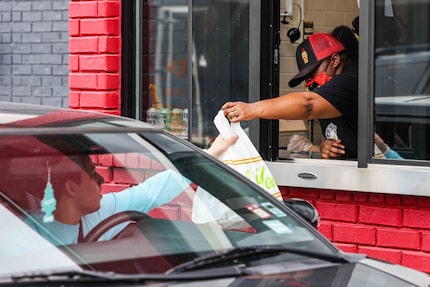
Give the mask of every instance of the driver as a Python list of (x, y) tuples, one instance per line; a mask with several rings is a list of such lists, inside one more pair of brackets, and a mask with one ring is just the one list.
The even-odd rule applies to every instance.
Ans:
[[(155, 175), (136, 185), (119, 192), (113, 192), (101, 195), (101, 186), (104, 181), (103, 177), (97, 172), (91, 158), (85, 155), (71, 156), (66, 160), (52, 165), (45, 194), (52, 182), (53, 194), (46, 202), (56, 201), (56, 206), (52, 213), (52, 218), (47, 217), (45, 212), (40, 211), (32, 216), (35, 220), (27, 219), (29, 224), (42, 235), (56, 245), (75, 244), (104, 219), (114, 214), (124, 211), (139, 211), (145, 213), (156, 207), (171, 201), (189, 186), (190, 182), (179, 174), (171, 170), (166, 170)], [(237, 136), (225, 140), (219, 135), (207, 152), (214, 156), (218, 156), (237, 140)], [(129, 222), (125, 222), (112, 228), (102, 236), (99, 240), (109, 240), (119, 233)], [(67, 173), (67, 179), (65, 175), (65, 169)]]

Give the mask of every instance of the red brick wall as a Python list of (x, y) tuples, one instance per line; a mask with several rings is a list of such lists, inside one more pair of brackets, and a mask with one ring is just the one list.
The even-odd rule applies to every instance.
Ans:
[[(111, 192), (119, 192), (133, 185), (137, 185), (166, 168), (158, 162), (146, 156), (135, 154), (115, 154), (115, 158), (113, 155), (92, 155), (91, 158), (96, 167), (97, 172), (104, 178), (101, 193), (103, 194)], [(192, 199), (194, 195), (195, 186), (191, 186), (188, 192), (182, 193), (172, 202), (167, 205), (153, 209), (148, 213), (155, 218), (166, 218), (180, 220), (191, 221), (192, 207)]]
[(341, 249), (347, 252), (364, 253), (370, 256), (430, 273), (430, 198), (413, 196), (381, 194), (358, 192), (311, 189), (304, 188), (280, 187), (283, 197), (296, 197), (306, 199), (315, 205), (321, 216), (321, 224), (318, 230)]
[(112, 114), (120, 115), (120, 79), (121, 41), (120, 0), (100, 1), (82, 1), (72, 0), (69, 4), (69, 67), (70, 71), (69, 76), (69, 86), (70, 90), (69, 99), (69, 106), (72, 108), (94, 110)]
[(104, 182), (102, 186), (102, 193), (116, 192), (124, 189), (132, 185), (135, 185), (141, 182), (165, 169), (161, 164), (143, 155), (131, 154), (117, 154), (113, 155), (108, 154), (104, 155), (92, 155), (91, 158), (96, 167), (97, 172), (104, 178)]

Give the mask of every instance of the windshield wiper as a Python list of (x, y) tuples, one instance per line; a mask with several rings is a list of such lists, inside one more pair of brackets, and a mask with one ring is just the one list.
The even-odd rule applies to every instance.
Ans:
[[(42, 272), (18, 275), (10, 277), (12, 282), (24, 284), (36, 282), (67, 282), (71, 281), (90, 282), (105, 282), (109, 281), (114, 282), (143, 282), (147, 280), (167, 281), (178, 280), (188, 280), (220, 278), (241, 276), (247, 273), (242, 260), (245, 259), (256, 258), (260, 259), (285, 253), (294, 254), (336, 263), (340, 263), (351, 262), (341, 253), (335, 254), (314, 252), (309, 250), (290, 248), (281, 246), (265, 245), (260, 246), (238, 247), (223, 252), (200, 257), (172, 268), (163, 274), (120, 274), (112, 272), (101, 272), (84, 270), (46, 273)], [(230, 262), (234, 263), (227, 266), (217, 266), (217, 264)]]
[(315, 251), (301, 249), (289, 248), (277, 245), (258, 245), (260, 246), (238, 247), (224, 251), (220, 253), (211, 254), (207, 256), (202, 256), (174, 267), (167, 271), (166, 274), (170, 274), (182, 272), (204, 268), (221, 263), (229, 262), (233, 261), (237, 265), (241, 264), (240, 263), (239, 259), (259, 258), (274, 256), (284, 253), (288, 253), (298, 255), (319, 259), (334, 263), (341, 263), (350, 262), (341, 253), (335, 254), (315, 252)]
[(10, 278), (11, 282), (23, 284), (27, 283), (30, 284), (36, 282), (68, 282), (72, 281), (87, 282), (127, 282), (125, 283), (137, 282), (141, 283), (148, 280), (153, 281), (170, 281), (212, 279), (241, 276), (245, 274), (239, 266), (226, 266), (228, 267), (217, 268), (213, 268), (202, 271), (171, 274), (120, 274), (113, 272), (102, 272), (82, 270), (78, 271), (71, 271), (46, 273), (40, 272), (36, 273), (13, 276)]
[(74, 271), (50, 272), (43, 272), (29, 273), (25, 273), (21, 275), (15, 275), (11, 276), (11, 281), (15, 282), (19, 282), (44, 281), (48, 282), (55, 281), (67, 281), (72, 280), (72, 281), (76, 280), (81, 281), (79, 280), (98, 279), (104, 279), (109, 280), (115, 274), (110, 272), (101, 272), (82, 270), (78, 271), (72, 270)]

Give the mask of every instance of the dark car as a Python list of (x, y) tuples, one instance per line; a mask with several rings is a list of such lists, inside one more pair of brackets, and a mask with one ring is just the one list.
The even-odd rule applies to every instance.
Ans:
[(357, 286), (430, 286), (430, 275), (407, 268), (373, 259), (360, 254), (350, 254), (342, 252), (321, 235), (316, 229), (283, 203), (272, 197), (258, 186), (197, 147), (167, 132), (136, 120), (104, 114), (20, 104), (1, 103), (0, 108), (0, 285), (15, 286), (86, 286), (90, 285), (137, 286)]
[(411, 46), (395, 46), (377, 50), (375, 57), (375, 94), (376, 128), (377, 133), (382, 136), (385, 142), (399, 152), (404, 158), (416, 160), (430, 160), (430, 45), (413, 45)]

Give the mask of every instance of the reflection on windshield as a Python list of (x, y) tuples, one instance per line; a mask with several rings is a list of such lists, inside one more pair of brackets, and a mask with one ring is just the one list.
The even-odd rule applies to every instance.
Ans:
[(69, 258), (52, 245), (45, 239), (37, 234), (34, 230), (30, 228), (22, 221), (11, 213), (6, 207), (0, 204), (0, 228), (2, 231), (2, 235), (0, 238), (0, 252), (1, 256), (0, 265), (0, 277), (6, 275), (24, 273), (38, 272), (46, 270), (65, 271), (75, 271), (82, 270)]
[[(235, 248), (259, 245), (283, 245), (305, 250), (332, 253), (332, 248), (327, 246), (312, 228), (303, 225), (296, 215), (288, 212), (281, 203), (257, 188), (245, 178), (237, 177), (234, 173), (206, 154), (180, 143), (169, 135), (157, 134), (140, 135), (136, 134), (101, 134), (77, 135), (24, 136), (25, 141), (17, 146), (18, 136), (3, 136), (5, 156), (0, 157), (3, 179), (0, 187), (4, 192), (1, 201), (13, 200), (18, 206), (9, 215), (23, 227), (10, 232), (4, 246), (8, 246), (17, 238), (32, 238), (33, 252), (44, 253), (46, 248), (54, 248), (43, 237), (57, 245), (73, 260), (84, 268), (123, 273), (162, 273), (180, 264), (205, 255)], [(47, 209), (44, 205), (47, 201), (54, 205), (51, 217), (46, 215)], [(284, 261), (292, 256), (284, 255)], [(22, 220), (34, 229), (29, 229)]]

